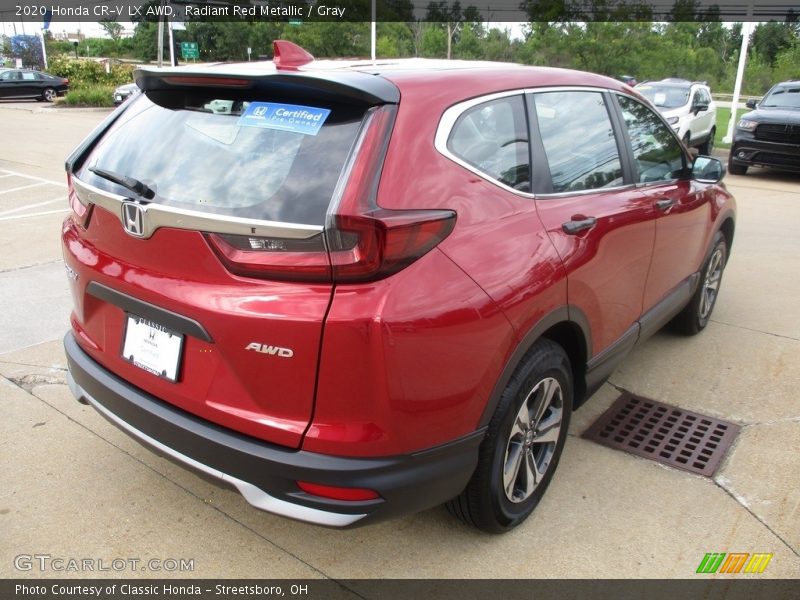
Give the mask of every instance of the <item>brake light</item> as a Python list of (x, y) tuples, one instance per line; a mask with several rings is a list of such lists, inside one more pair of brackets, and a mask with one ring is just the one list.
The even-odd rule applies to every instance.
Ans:
[(233, 78), (229, 77), (180, 75), (178, 76), (167, 76), (163, 77), (163, 81), (171, 85), (180, 86), (196, 86), (219, 87), (249, 87), (252, 82), (246, 79)]
[(337, 500), (352, 501), (360, 501), (371, 500), (380, 498), (379, 494), (372, 490), (364, 488), (351, 488), (318, 484), (302, 481), (296, 481), (297, 485), (302, 491), (319, 497)]
[(72, 181), (72, 174), (68, 172), (67, 174), (68, 196), (69, 205), (76, 218), (75, 220), (81, 227), (85, 227), (88, 221), (90, 214), (91, 206), (84, 205), (81, 201), (76, 191)]
[(395, 106), (384, 106), (370, 110), (346, 165), (329, 212), (324, 232), (306, 239), (288, 239), (235, 235), (207, 234), (208, 241), (228, 270), (242, 276), (283, 280), (339, 283), (373, 281), (387, 277), (401, 270), (426, 254), (448, 236), (455, 225), (456, 212), (448, 210), (389, 210), (380, 208), (377, 203), (377, 192), (381, 171), (394, 121)]

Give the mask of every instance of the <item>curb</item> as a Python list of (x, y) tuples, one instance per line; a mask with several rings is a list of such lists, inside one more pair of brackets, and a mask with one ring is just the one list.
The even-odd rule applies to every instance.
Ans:
[(43, 106), (31, 105), (31, 107), (0, 103), (0, 109), (5, 109), (29, 112), (30, 113), (48, 113), (65, 111), (78, 112), (112, 112), (116, 107), (78, 107), (56, 106)]

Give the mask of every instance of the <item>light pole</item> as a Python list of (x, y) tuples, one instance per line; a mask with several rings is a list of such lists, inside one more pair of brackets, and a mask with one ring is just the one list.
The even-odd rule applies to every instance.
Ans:
[(736, 122), (736, 117), (738, 110), (738, 106), (741, 87), (746, 61), (750, 35), (752, 30), (753, 6), (753, 0), (750, 1), (745, 21), (742, 25), (742, 40), (738, 64), (733, 97), (731, 107), (731, 113), (726, 134), (723, 139), (723, 143), (728, 144), (732, 143), (734, 129)]
[(160, 0), (160, 10), (158, 26), (158, 45), (157, 56), (158, 66), (160, 69), (163, 65), (163, 54), (164, 32), (164, 15), (166, 0)]

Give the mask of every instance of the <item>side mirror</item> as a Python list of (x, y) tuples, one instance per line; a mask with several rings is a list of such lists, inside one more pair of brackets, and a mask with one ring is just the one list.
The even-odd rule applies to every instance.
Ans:
[(695, 107), (694, 108), (695, 114), (698, 114), (700, 112), (708, 111), (709, 105), (705, 103), (698, 103), (693, 106)]
[(747, 108), (754, 109), (758, 108), (757, 107), (757, 103), (755, 99), (751, 98), (747, 100), (745, 104)]
[(692, 179), (702, 183), (717, 183), (722, 180), (726, 173), (724, 164), (718, 159), (707, 156), (699, 156), (694, 159), (691, 173)]

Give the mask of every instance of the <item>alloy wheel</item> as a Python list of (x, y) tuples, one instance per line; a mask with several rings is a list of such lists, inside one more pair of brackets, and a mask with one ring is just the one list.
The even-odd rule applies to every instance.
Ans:
[(714, 251), (710, 259), (703, 283), (703, 290), (699, 310), (699, 317), (704, 320), (709, 317), (714, 305), (718, 292), (724, 266), (723, 263), (723, 252), (722, 248), (718, 246)]
[(563, 392), (560, 384), (556, 379), (549, 377), (539, 381), (527, 395), (517, 414), (508, 439), (503, 465), (503, 486), (506, 497), (511, 503), (520, 503), (529, 498), (543, 479), (552, 462), (562, 426), (563, 406)]

